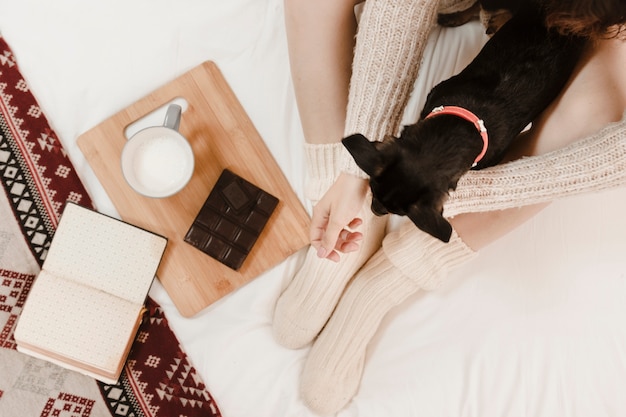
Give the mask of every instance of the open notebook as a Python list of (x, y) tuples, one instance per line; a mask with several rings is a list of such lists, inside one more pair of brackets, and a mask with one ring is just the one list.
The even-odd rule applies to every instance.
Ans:
[(65, 208), (43, 265), (29, 293), (14, 334), (19, 351), (88, 375), (107, 383), (116, 384), (143, 316), (145, 299), (154, 278), (167, 242), (165, 238), (135, 226), (68, 202)]

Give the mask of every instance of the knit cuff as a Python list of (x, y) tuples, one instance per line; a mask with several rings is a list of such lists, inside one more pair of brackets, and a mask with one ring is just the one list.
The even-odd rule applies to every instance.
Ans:
[(344, 146), (344, 152), (342, 153), (340, 166), (341, 172), (343, 172), (364, 179), (369, 179), (369, 175), (367, 174), (357, 165), (352, 156)]
[(474, 258), (477, 254), (466, 245), (454, 230), (449, 242), (445, 243), (420, 230), (411, 222), (407, 219), (398, 230), (387, 235), (383, 241), (383, 249), (391, 263), (405, 275), (413, 280), (421, 288), (428, 290), (437, 289), (441, 286), (449, 271)]
[(305, 189), (305, 197), (310, 200), (315, 201), (319, 200), (336, 180), (340, 172), (344, 155), (347, 151), (341, 142), (328, 144), (313, 144), (305, 143), (304, 147), (306, 166), (308, 177)]

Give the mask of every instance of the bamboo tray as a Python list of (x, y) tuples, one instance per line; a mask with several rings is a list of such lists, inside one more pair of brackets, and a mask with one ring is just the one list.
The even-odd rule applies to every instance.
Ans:
[[(123, 110), (81, 135), (77, 140), (78, 145), (111, 199), (123, 220), (167, 237), (168, 245), (156, 275), (183, 316), (189, 317), (273, 267), (308, 244), (309, 217), (296, 195), (257, 131), (215, 64), (207, 61)], [(278, 205), (239, 271), (234, 271), (183, 241), (185, 234), (224, 168), (227, 168), (280, 199)], [(192, 179), (182, 191), (172, 197), (157, 199), (140, 196), (127, 185), (122, 175), (120, 163), (121, 151), (127, 139), (124, 132), (128, 126), (159, 108), (181, 97), (189, 103), (181, 118), (180, 131), (191, 143), (195, 156), (195, 169)]]

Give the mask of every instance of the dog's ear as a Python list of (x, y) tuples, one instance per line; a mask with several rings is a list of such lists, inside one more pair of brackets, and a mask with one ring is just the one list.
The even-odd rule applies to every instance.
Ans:
[(436, 210), (433, 206), (421, 204), (414, 204), (411, 207), (407, 215), (416, 226), (423, 231), (437, 238), (446, 243), (449, 242), (452, 232), (452, 225), (443, 217), (441, 212)]
[(377, 143), (371, 142), (364, 136), (360, 134), (354, 134), (343, 139), (342, 143), (353, 157), (357, 165), (366, 173), (371, 176), (375, 176), (381, 172), (383, 165), (383, 159), (377, 147)]

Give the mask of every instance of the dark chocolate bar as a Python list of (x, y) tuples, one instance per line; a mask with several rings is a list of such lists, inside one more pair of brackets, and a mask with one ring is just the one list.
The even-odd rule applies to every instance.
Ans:
[(241, 266), (254, 245), (278, 203), (279, 199), (225, 168), (184, 238), (185, 241), (234, 270), (238, 270)]

